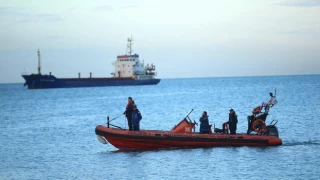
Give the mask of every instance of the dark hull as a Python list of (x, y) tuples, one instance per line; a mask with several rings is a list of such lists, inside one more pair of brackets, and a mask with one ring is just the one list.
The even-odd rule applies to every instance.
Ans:
[(88, 87), (92, 87), (113, 86), (124, 86), (147, 85), (155, 85), (159, 83), (161, 79), (152, 79), (138, 80), (130, 78), (56, 78), (55, 76), (49, 75), (22, 75), (22, 76), (25, 80), (26, 81), (24, 85), (29, 87), (27, 88), (30, 89), (36, 89), (59, 88), (65, 88)]

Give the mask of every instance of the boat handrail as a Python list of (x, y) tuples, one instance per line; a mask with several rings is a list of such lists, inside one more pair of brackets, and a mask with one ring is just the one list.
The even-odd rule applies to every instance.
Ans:
[[(107, 116), (107, 123), (106, 123), (108, 128), (111, 126), (121, 129), (123, 128), (120, 127), (109, 123), (119, 117), (121, 116), (117, 116), (117, 117), (112, 119), (111, 121), (109, 118), (109, 116)], [(122, 115), (122, 114), (121, 113), (121, 115)]]
[(114, 125), (109, 123), (109, 126), (112, 126), (117, 128), (122, 129), (121, 127)]
[(190, 120), (189, 116), (193, 111), (195, 109), (191, 109), (189, 113), (186, 115), (184, 119), (185, 119), (191, 123), (192, 123), (191, 118)]
[[(277, 124), (278, 120), (272, 120), (269, 125), (271, 125), (275, 126)], [(271, 123), (276, 122), (273, 124)]]

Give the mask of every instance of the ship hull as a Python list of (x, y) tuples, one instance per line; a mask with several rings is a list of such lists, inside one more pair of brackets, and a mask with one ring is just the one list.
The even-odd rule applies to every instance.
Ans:
[(66, 88), (89, 87), (93, 87), (114, 86), (125, 86), (148, 85), (155, 85), (159, 83), (161, 79), (146, 79), (140, 80), (129, 78), (63, 78), (59, 79), (54, 76), (50, 75), (36, 75), (32, 74), (34, 75), (22, 75), (22, 76), (25, 80), (26, 81), (24, 85), (29, 87), (27, 88), (30, 89), (37, 89), (60, 88)]
[(215, 133), (211, 134), (187, 133), (176, 133), (168, 131), (145, 130), (137, 131), (130, 131), (121, 129), (113, 128), (109, 128), (104, 126), (98, 125), (95, 130), (96, 135), (102, 137), (111, 144), (115, 147), (119, 149), (155, 149), (178, 148), (189, 148), (208, 147), (231, 146), (277, 146), (282, 144), (282, 140), (279, 138), (270, 136), (262, 135), (256, 135), (238, 134), (234, 135), (226, 134)]

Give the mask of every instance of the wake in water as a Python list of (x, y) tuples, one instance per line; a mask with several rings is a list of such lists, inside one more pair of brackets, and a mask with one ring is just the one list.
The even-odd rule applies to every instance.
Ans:
[(320, 145), (320, 140), (314, 140), (310, 141), (312, 140), (308, 141), (296, 142), (285, 142), (284, 141), (283, 146), (292, 146), (307, 145)]

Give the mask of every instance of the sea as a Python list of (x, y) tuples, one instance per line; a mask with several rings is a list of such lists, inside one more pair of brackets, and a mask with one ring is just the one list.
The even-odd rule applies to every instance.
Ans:
[[(263, 179), (284, 179), (288, 180), (297, 179), (320, 179), (320, 75), (300, 75), (294, 76), (225, 77), (207, 78), (163, 79), (158, 85), (82, 88), (48, 89), (28, 90), (22, 83), (6, 84), (0, 84), (0, 180), (73, 179), (126, 179), (152, 180), (173, 179), (244, 179), (248, 180)], [(106, 125), (107, 117), (114, 119), (113, 123), (123, 128), (127, 128), (127, 124), (123, 113), (129, 96), (133, 98), (143, 116), (140, 125), (140, 129), (161, 130), (169, 130), (182, 120), (192, 109), (193, 110), (189, 117), (198, 122), (203, 111), (207, 111), (209, 116), (209, 122), (217, 127), (222, 127), (222, 123), (228, 120), (229, 109), (233, 108), (238, 116), (238, 124), (237, 133), (245, 133), (247, 129), (247, 116), (251, 115), (254, 108), (270, 99), (269, 92), (276, 95), (278, 103), (270, 109), (267, 124), (273, 120), (278, 121), (276, 125), (279, 131), (279, 135), (283, 142), (282, 146), (270, 147), (224, 147), (150, 150), (144, 151), (125, 151), (119, 150), (110, 144), (103, 144), (98, 141), (95, 132), (96, 125)], [(198, 125), (195, 131), (199, 131)]]

